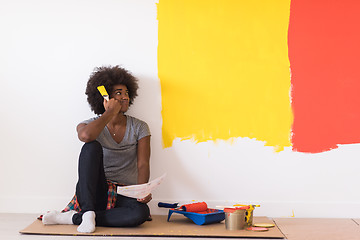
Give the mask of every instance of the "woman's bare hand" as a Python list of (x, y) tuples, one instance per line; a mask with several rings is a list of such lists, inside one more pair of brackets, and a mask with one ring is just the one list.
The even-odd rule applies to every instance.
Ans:
[(152, 194), (151, 193), (145, 197), (141, 199), (137, 199), (138, 202), (145, 203), (145, 204), (151, 201), (152, 199)]
[(111, 98), (108, 102), (105, 98), (103, 103), (104, 105), (105, 111), (110, 111), (114, 113), (114, 114), (118, 114), (120, 111), (122, 107), (122, 105), (120, 101), (114, 98)]

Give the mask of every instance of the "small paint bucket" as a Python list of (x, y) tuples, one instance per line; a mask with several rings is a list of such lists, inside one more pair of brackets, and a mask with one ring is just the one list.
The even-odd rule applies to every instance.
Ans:
[(225, 215), (225, 226), (227, 230), (240, 230), (244, 228), (245, 224), (245, 215), (246, 209), (249, 207), (239, 207), (235, 208), (226, 208), (224, 209)]
[(250, 208), (246, 210), (245, 217), (246, 225), (249, 227), (251, 227), (253, 223), (253, 211), (254, 209), (252, 208)]

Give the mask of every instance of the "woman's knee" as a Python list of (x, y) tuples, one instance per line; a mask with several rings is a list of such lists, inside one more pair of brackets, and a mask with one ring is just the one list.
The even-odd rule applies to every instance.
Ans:
[(93, 159), (96, 158), (100, 160), (102, 159), (103, 153), (102, 147), (100, 143), (97, 141), (91, 141), (93, 142), (85, 143), (83, 146), (81, 150), (80, 156), (80, 160), (83, 161), (87, 159), (92, 159), (91, 161), (95, 161)]
[(89, 142), (84, 144), (81, 151), (84, 152), (82, 151), (89, 152), (101, 152), (102, 154), (102, 148), (101, 144), (98, 141), (94, 140), (96, 141)]

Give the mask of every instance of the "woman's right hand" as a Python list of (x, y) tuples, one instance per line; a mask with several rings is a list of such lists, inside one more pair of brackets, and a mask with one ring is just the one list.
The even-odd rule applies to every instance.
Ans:
[(108, 101), (104, 99), (103, 105), (104, 104), (105, 111), (102, 115), (102, 116), (88, 124), (82, 123), (78, 124), (77, 128), (78, 136), (79, 139), (84, 142), (90, 142), (96, 140), (96, 139), (109, 121), (117, 115), (118, 115), (122, 107), (120, 101), (113, 98)]
[(108, 102), (105, 98), (103, 103), (105, 110), (106, 111), (113, 113), (115, 115), (117, 115), (121, 110), (121, 102), (118, 100), (114, 98), (110, 98)]

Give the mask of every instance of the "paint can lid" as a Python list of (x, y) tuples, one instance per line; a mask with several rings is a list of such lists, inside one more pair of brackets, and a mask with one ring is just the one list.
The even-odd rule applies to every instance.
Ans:
[(271, 223), (254, 223), (253, 226), (256, 227), (271, 228), (275, 226), (275, 224)]
[(246, 230), (253, 231), (258, 231), (259, 232), (263, 231), (267, 231), (270, 229), (263, 227), (248, 227), (250, 228), (246, 228)]

